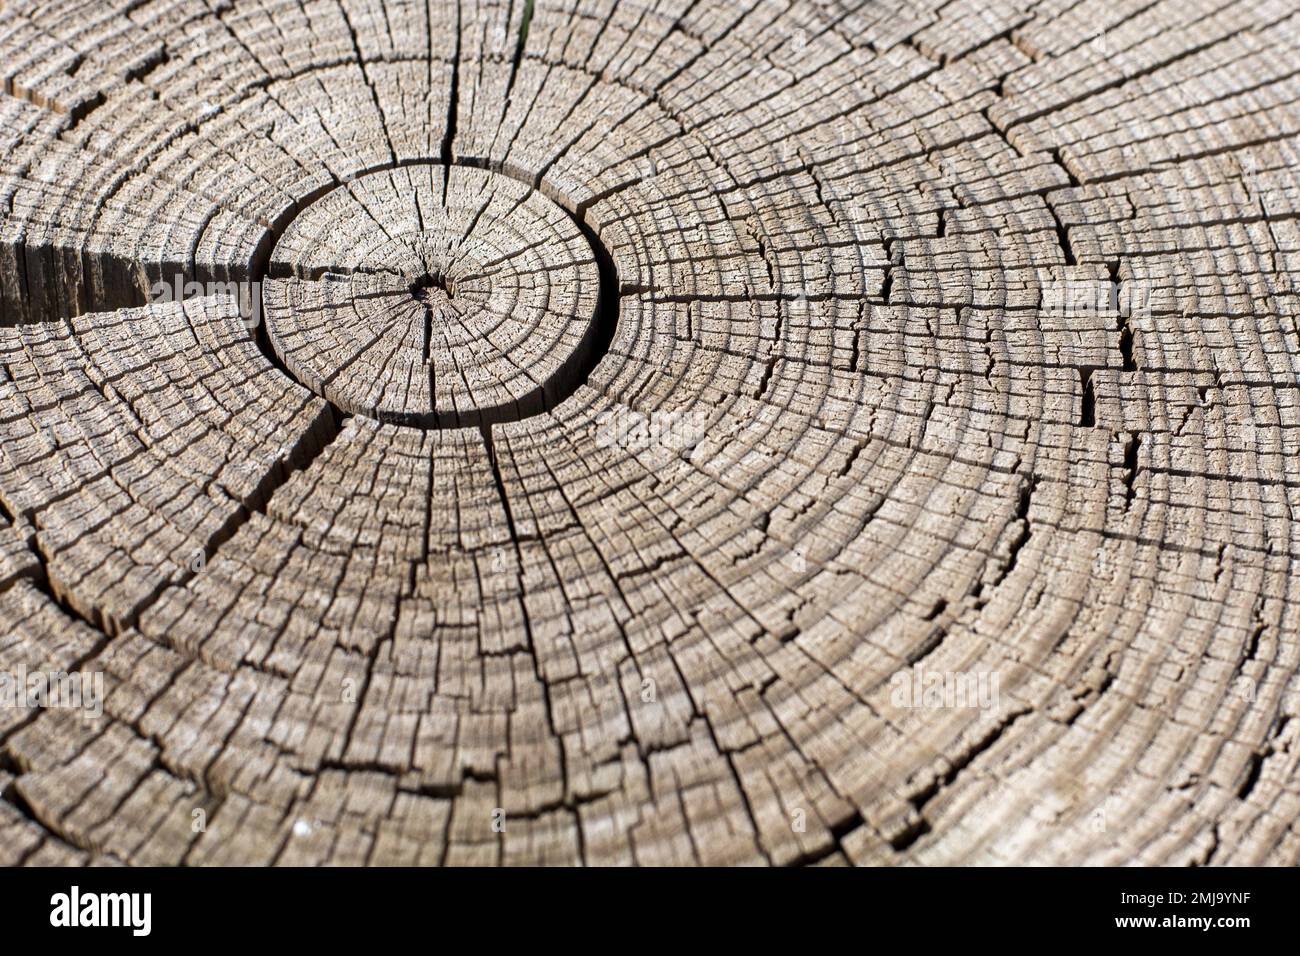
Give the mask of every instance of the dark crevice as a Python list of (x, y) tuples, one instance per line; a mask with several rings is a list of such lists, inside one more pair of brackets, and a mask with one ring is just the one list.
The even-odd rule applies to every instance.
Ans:
[(206, 552), (206, 560), (210, 560), (221, 546), (232, 538), (254, 515), (264, 514), (274, 493), (289, 481), (295, 473), (308, 470), (311, 466), (341, 434), (348, 417), (327, 403), (321, 414), (304, 433), (286, 460), (280, 461), (265, 474), (235, 517), (210, 539)]
[(784, 864), (790, 868), (799, 868), (817, 865), (838, 854), (844, 855), (843, 842), (850, 834), (866, 824), (860, 812), (854, 811), (843, 820), (830, 826), (828, 830), (830, 838), (829, 844), (820, 850), (806, 852)]
[(774, 267), (764, 240), (764, 235), (762, 229), (756, 229), (748, 223), (745, 230), (755, 242), (758, 248), (758, 253), (765, 265), (769, 290), (776, 293), (777, 287)]
[(509, 99), (514, 86), (519, 68), (522, 62), (534, 9), (534, 0), (526, 0), (522, 15), (520, 28), (512, 61), (511, 70), (507, 84), (505, 97), (508, 109)]
[(1096, 703), (1113, 685), (1116, 677), (1111, 656), (1107, 656), (1104, 666), (1104, 673), (1100, 680), (1093, 686), (1086, 685), (1072, 695), (1072, 700), (1079, 706), (1060, 722), (1064, 725), (1069, 727), (1074, 725), (1079, 717), (1084, 713), (1088, 705)]
[(514, 549), (522, 567), (522, 551), (513, 513), (503, 480), (490, 425), (479, 425), (480, 433), (483, 441), (490, 467), (492, 471), (494, 483), (502, 506), (508, 529)]
[[(86, 119), (89, 115), (107, 102), (107, 98), (104, 92), (98, 90), (91, 96), (74, 106), (67, 114), (70, 118), (69, 125), (62, 131), (65, 136), (75, 131), (79, 124)], [(58, 104), (51, 104), (50, 108), (57, 112), (59, 111)], [(31, 102), (38, 102), (32, 98)]]
[(1131, 315), (1127, 306), (1119, 302), (1120, 274), (1120, 262), (1116, 260), (1108, 264), (1112, 303), (1116, 309), (1119, 334), (1119, 347), (1121, 355), (1121, 371), (1133, 372), (1138, 370), (1134, 354), (1134, 335), (1130, 322)]
[[(456, 12), (456, 28), (454, 56), (452, 62), (452, 72), (449, 91), (449, 102), (447, 122), (441, 149), (441, 158), (444, 166), (450, 166), (453, 161), (453, 153), (458, 121), (461, 48), (462, 40), (462, 14), (461, 5), (458, 1)], [(444, 194), (443, 203), (445, 207), (446, 201), (447, 178), (444, 176), (443, 185)]]
[(1074, 266), (1078, 264), (1069, 237), (1068, 230), (1061, 220), (1055, 209), (1048, 204), (1048, 208), (1052, 215), (1059, 244), (1063, 254), (1065, 266)]
[[(1029, 713), (1027, 708), (1010, 713), (994, 726), (954, 761), (939, 780), (939, 788), (949, 786), (961, 772), (971, 765), (982, 755), (990, 750), (1014, 724)], [(926, 802), (922, 800), (921, 807)]]
[(34, 537), (28, 547), (37, 560), (38, 572), (34, 575), (29, 575), (21, 579), (26, 581), (68, 617), (78, 621), (104, 636), (104, 640), (95, 648), (95, 652), (119, 629), (114, 620), (101, 612), (94, 610), (87, 612), (79, 608), (69, 600), (68, 596), (52, 577), (50, 573), (50, 556), (40, 548), (38, 541)]
[(1009, 714), (989, 730), (986, 734), (974, 742), (971, 747), (951, 762), (946, 772), (938, 776), (919, 792), (910, 798), (910, 802), (917, 815), (917, 819), (913, 821), (890, 841), (892, 848), (898, 852), (908, 849), (920, 838), (931, 831), (931, 826), (923, 812), (925, 807), (942, 789), (951, 785), (958, 775), (977, 760), (983, 754), (989, 751), (1016, 722), (1032, 711), (1024, 709)]
[(738, 795), (745, 814), (751, 825), (753, 833), (754, 845), (765, 862), (770, 866), (772, 861), (759, 836), (761, 829), (748, 793), (744, 786), (742, 777), (736, 766), (734, 753), (726, 748), (718, 738), (715, 728), (706, 714), (701, 714), (702, 721), (716, 751), (723, 756), (730, 771), (735, 790)]
[[(887, 238), (884, 242), (884, 248), (886, 263), (883, 268), (884, 272), (880, 292), (880, 298), (886, 305), (890, 305), (894, 279), (893, 270), (895, 266), (902, 266), (903, 261), (901, 241)], [(898, 256), (896, 261), (894, 245), (898, 241)]]
[[(480, 431), (516, 558), (516, 571), (518, 586), (518, 601), (527, 649), (532, 659), (534, 675), (539, 684), (546, 688), (547, 683), (542, 674), (540, 656), (538, 652), (528, 607), (524, 596), (527, 592), (523, 577), (525, 564), (523, 548), (502, 474), (500, 463), (490, 425), (480, 425)], [(549, 692), (544, 691), (541, 697), (549, 731), (554, 739), (561, 739), (554, 717)], [(569, 777), (567, 755), (564, 747), (560, 747), (558, 755), (559, 765), (559, 779), (567, 781)]]
[(202, 548), (203, 562), (196, 568), (191, 566), (185, 574), (162, 581), (129, 611), (120, 622), (123, 628), (136, 626), (141, 616), (169, 589), (188, 586), (216, 556), (221, 548), (257, 515), (264, 515), (274, 493), (297, 472), (307, 470), (324, 452), (341, 433), (348, 417), (326, 403), (318, 417), (303, 434), (287, 459), (281, 460), (265, 473), (246, 501), (210, 536)]
[(765, 396), (775, 369), (778, 360), (775, 356), (767, 360), (755, 396), (756, 399), (761, 399)]
[(1190, 865), (1194, 867), (1210, 865), (1221, 847), (1221, 843), (1222, 839), (1220, 831), (1220, 825), (1216, 821), (1211, 828), (1210, 845), (1202, 858), (1198, 861), (1193, 861)]
[(1135, 483), (1138, 470), (1138, 455), (1141, 442), (1141, 437), (1135, 433), (1129, 435), (1125, 442), (1124, 457), (1124, 473), (1123, 478), (1125, 489), (1125, 505), (1126, 509), (1131, 506), (1135, 496)]
[[(448, 300), (454, 296), (454, 287), (440, 276), (427, 276), (412, 285), (409, 290), (411, 297), (421, 304), (424, 319), (423, 328), (423, 360), (429, 364), (432, 354), (433, 320), (436, 305), (439, 300), (437, 293), (442, 292)], [(433, 369), (431, 365), (430, 372), (430, 395), (434, 394)]]
[(374, 83), (369, 74), (361, 48), (358, 34), (344, 3), (340, 0), (339, 9), (350, 37), (357, 66), (368, 89), (386, 141), (390, 157), (396, 162), (397, 152), (393, 144), (379, 95)]
[(854, 443), (854, 446), (846, 456), (844, 463), (837, 471), (837, 477), (843, 478), (847, 476), (856, 464), (866, 447), (866, 442), (860, 441)]
[(1242, 661), (1243, 664), (1247, 662), (1255, 660), (1258, 653), (1262, 637), (1265, 631), (1266, 627), (1263, 622), (1259, 622), (1252, 630), (1247, 642), (1247, 644)]
[[(950, 634), (950, 630), (948, 626), (937, 625), (929, 631), (924, 639), (910, 650), (904, 659), (906, 666), (910, 668), (921, 664), (941, 646)], [(935, 619), (927, 616), (923, 619), (929, 623)]]
[(935, 603), (931, 609), (921, 618), (926, 621), (933, 621), (943, 614), (948, 607), (948, 601), (943, 598), (939, 598)]
[(150, 54), (139, 64), (126, 72), (125, 77), (126, 82), (137, 81), (142, 81), (158, 68), (170, 62), (170, 55), (165, 47), (160, 47)]
[(923, 816), (918, 815), (916, 819), (912, 821), (901, 831), (890, 840), (890, 845), (893, 850), (900, 853), (906, 851), (923, 836), (931, 832), (931, 827), (927, 819)]
[(0, 792), (0, 799), (12, 807), (27, 820), (46, 832), (57, 833), (54, 828), (47, 825), (37, 814), (32, 806), (21, 793), (17, 786), (17, 779), (21, 772), (11, 758), (6, 754), (0, 756), (0, 768), (14, 773), (15, 779), (9, 781), (7, 785)]
[(1138, 371), (1133, 351), (1133, 333), (1127, 317), (1121, 313), (1118, 319), (1120, 329), (1119, 344), (1122, 361), (1121, 371), (1130, 372)]
[(1238, 665), (1238, 672), (1246, 663), (1256, 660), (1262, 639), (1267, 628), (1267, 624), (1262, 615), (1262, 608), (1263, 596), (1257, 598), (1252, 608), (1251, 617), (1253, 626), (1247, 640), (1243, 655)]
[(1259, 782), (1262, 772), (1265, 757), (1264, 753), (1254, 752), (1250, 756), (1246, 774), (1236, 794), (1239, 799), (1244, 801), (1248, 798)]
[(1083, 366), (1078, 368), (1081, 385), (1081, 410), (1079, 423), (1081, 427), (1096, 427), (1096, 402), (1092, 379), (1094, 368), (1090, 366)]
[[(1291, 719), (1289, 716), (1284, 715), (1279, 717), (1271, 729), (1267, 739), (1260, 748), (1250, 755), (1243, 780), (1237, 791), (1237, 797), (1241, 800), (1246, 800), (1256, 788), (1262, 776), (1263, 768), (1267, 758), (1279, 752), (1279, 744)], [(1280, 748), (1284, 754), (1287, 750), (1287, 746), (1283, 743)]]
[(1069, 167), (1063, 157), (1061, 147), (1056, 147), (1051, 150), (1050, 154), (1053, 160), (1065, 173), (1072, 188), (1081, 188), (1082, 184), (1078, 178)]
[(1008, 545), (1008, 556), (1000, 572), (987, 586), (982, 581), (975, 591), (977, 601), (982, 600), (985, 592), (995, 590), (1015, 570), (1024, 547), (1029, 543), (1033, 533), (1029, 513), (1032, 501), (1032, 497), (1038, 486), (1039, 480), (1037, 476), (1032, 476), (1025, 481), (1021, 488), (1017, 501), (1017, 507), (1010, 521), (1016, 525), (1016, 530)]

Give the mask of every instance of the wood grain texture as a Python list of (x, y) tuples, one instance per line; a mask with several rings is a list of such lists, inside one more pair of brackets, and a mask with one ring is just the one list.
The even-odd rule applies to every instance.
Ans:
[(0, 706), (0, 862), (187, 864), (1300, 864), (1300, 340), (1299, 11), (1294, 0), (891, 0), (871, 2), (672, 0), (6, 0), (0, 22), (0, 675), (82, 673), (102, 680), (100, 708)]

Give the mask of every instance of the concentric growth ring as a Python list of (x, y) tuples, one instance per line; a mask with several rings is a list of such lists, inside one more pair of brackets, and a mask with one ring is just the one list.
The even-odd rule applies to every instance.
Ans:
[(263, 291), (268, 340), (290, 374), (343, 410), (393, 423), (438, 428), (488, 424), (535, 415), (570, 394), (595, 359), (600, 276), (594, 251), (576, 224), (562, 209), (525, 184), (484, 168), (414, 164), (367, 173), (324, 194), (293, 218), (274, 249)]

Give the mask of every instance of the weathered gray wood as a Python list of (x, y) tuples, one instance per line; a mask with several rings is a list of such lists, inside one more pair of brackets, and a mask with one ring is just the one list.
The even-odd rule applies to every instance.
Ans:
[(941, 0), (829, 3), (408, 3), (374, 0), (238, 0), (218, 17), (201, 3), (6, 2), (0, 19), (0, 674), (73, 671), (103, 680), (102, 707), (0, 708), (0, 862), (205, 864), (1300, 863), (1300, 572), (1300, 384), (1298, 14), (1292, 0), (1035, 3)]

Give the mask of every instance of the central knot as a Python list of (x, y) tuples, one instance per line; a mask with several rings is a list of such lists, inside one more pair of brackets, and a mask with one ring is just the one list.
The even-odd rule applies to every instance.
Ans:
[(577, 221), (531, 185), (489, 170), (432, 163), (371, 171), (303, 205), (271, 249), (271, 277), (262, 288), (267, 342), (291, 375), (345, 412), (419, 428), (461, 428), (514, 420), (545, 411), (573, 392), (599, 356), (596, 314), (603, 286), (594, 248)]
[(411, 285), (409, 290), (412, 297), (427, 308), (434, 308), (442, 305), (455, 297), (455, 281), (450, 278), (437, 273), (423, 276)]

